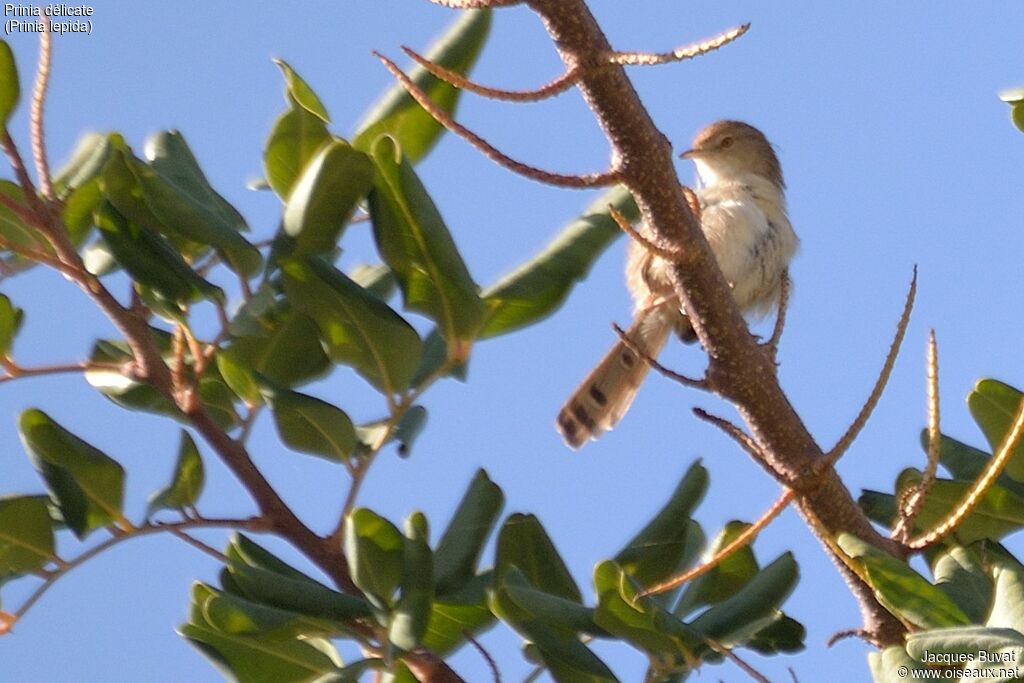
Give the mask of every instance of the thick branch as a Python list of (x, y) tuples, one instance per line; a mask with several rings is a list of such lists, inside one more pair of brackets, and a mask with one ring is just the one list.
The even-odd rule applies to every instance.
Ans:
[[(845, 530), (888, 552), (899, 553), (897, 545), (874, 530), (832, 467), (816, 474), (814, 464), (822, 461), (824, 456), (779, 385), (770, 355), (763, 352), (749, 332), (697, 222), (679, 189), (669, 142), (655, 126), (622, 68), (596, 69), (612, 48), (583, 0), (528, 0), (528, 4), (541, 16), (568, 70), (580, 72), (579, 88), (611, 142), (622, 182), (630, 189), (649, 229), (660, 239), (679, 246), (682, 254), (673, 271), (677, 292), (710, 359), (708, 377), (712, 385), (737, 406), (757, 443), (763, 446), (765, 460), (778, 480), (796, 489), (799, 509), (811, 512), (831, 534)], [(895, 641), (900, 630), (890, 614), (876, 602), (869, 588), (862, 583), (855, 591), (868, 629), (879, 634), (879, 641)]]

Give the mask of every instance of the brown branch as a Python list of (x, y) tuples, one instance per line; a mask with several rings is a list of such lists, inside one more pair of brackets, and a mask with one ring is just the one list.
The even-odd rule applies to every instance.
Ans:
[(640, 348), (636, 344), (618, 324), (613, 323), (612, 327), (620, 339), (629, 349), (646, 363), (653, 369), (667, 378), (691, 388), (708, 389), (708, 385), (706, 381), (689, 377), (676, 372), (666, 367)]
[(620, 65), (658, 65), (691, 59), (708, 53), (718, 49), (736, 40), (749, 30), (751, 24), (747, 23), (729, 30), (710, 39), (678, 48), (668, 52), (660, 53), (626, 52), (615, 51), (608, 54), (607, 59), (610, 63)]
[(704, 574), (716, 567), (725, 559), (741, 548), (751, 543), (761, 531), (783, 511), (794, 498), (796, 494), (791, 490), (786, 490), (759, 519), (705, 562), (675, 577), (644, 589), (638, 596), (642, 597), (661, 593), (671, 590)]
[(43, 196), (49, 200), (54, 198), (51, 176), (45, 148), (44, 119), (44, 107), (51, 69), (52, 45), (52, 37), (50, 19), (44, 16), (43, 24), (44, 28), (40, 36), (40, 51), (37, 69), (37, 76), (31, 101), (30, 114), (31, 142), (40, 190)]
[(611, 216), (618, 227), (632, 239), (654, 255), (671, 262), (681, 259), (681, 255), (677, 249), (673, 249), (672, 247), (655, 241), (649, 238), (634, 228), (628, 219), (617, 209), (613, 205), (609, 205), (608, 208)]
[(762, 448), (754, 439), (733, 423), (723, 418), (709, 413), (701, 408), (693, 408), (693, 412), (698, 418), (711, 424), (717, 427), (741, 446), (741, 448), (753, 457), (759, 462), (763, 461), (764, 457), (764, 452)]
[(856, 438), (865, 425), (881, 397), (892, 371), (908, 326), (915, 298), (917, 285), (917, 269), (915, 265), (912, 280), (903, 311), (899, 320), (896, 333), (880, 373), (868, 399), (847, 431), (830, 451), (827, 456), (827, 462), (832, 466), (843, 455)]
[(946, 518), (932, 529), (907, 543), (907, 547), (914, 550), (921, 550), (937, 543), (958, 527), (961, 522), (973, 511), (977, 504), (997, 479), (1024, 436), (1024, 398), (1019, 405), (1013, 422), (999, 447), (971, 488)]
[(465, 139), (489, 158), (502, 166), (531, 179), (557, 186), (576, 188), (589, 188), (607, 186), (617, 183), (619, 179), (618, 171), (614, 169), (605, 172), (579, 175), (570, 175), (555, 173), (529, 166), (513, 159), (498, 150), (481, 137), (455, 121), (449, 114), (442, 109), (393, 62), (378, 52), (372, 52), (385, 66), (413, 98), (439, 123), (453, 133)]
[(453, 9), (478, 9), (507, 7), (519, 4), (524, 0), (430, 0), (432, 3)]
[(523, 102), (534, 102), (556, 96), (569, 89), (574, 85), (578, 75), (572, 72), (567, 72), (543, 85), (538, 88), (530, 90), (515, 90), (499, 89), (482, 85), (474, 82), (457, 72), (446, 68), (429, 60), (405, 45), (400, 48), (412, 59), (437, 78), (459, 88), (488, 98), (502, 101)]
[(777, 364), (777, 357), (779, 344), (785, 327), (786, 317), (789, 301), (791, 282), (787, 268), (782, 273), (779, 291), (779, 297), (776, 316), (772, 334), (766, 344), (771, 356), (773, 362)]
[(927, 369), (928, 420), (928, 436), (927, 463), (920, 482), (915, 486), (905, 504), (900, 506), (899, 517), (893, 528), (891, 537), (905, 543), (910, 540), (914, 525), (914, 521), (935, 479), (939, 462), (941, 441), (937, 346), (934, 328), (929, 334)]

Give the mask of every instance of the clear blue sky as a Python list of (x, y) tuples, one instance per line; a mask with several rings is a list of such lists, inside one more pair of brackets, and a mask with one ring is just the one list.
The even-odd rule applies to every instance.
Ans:
[[(920, 267), (920, 298), (891, 385), (866, 431), (840, 466), (851, 489), (890, 488), (899, 469), (923, 461), (917, 438), (924, 419), (924, 349), (928, 327), (936, 327), (940, 345), (944, 431), (970, 443), (984, 443), (962, 400), (978, 378), (991, 376), (1024, 386), (1021, 362), (1024, 220), (1020, 205), (1024, 136), (1012, 128), (997, 90), (1024, 83), (1021, 43), (1024, 3), (814, 3), (693, 0), (592, 0), (592, 8), (619, 49), (666, 49), (750, 20), (753, 29), (736, 44), (696, 62), (630, 71), (658, 126), (682, 150), (699, 127), (720, 117), (740, 118), (761, 127), (777, 145), (789, 185), (791, 218), (803, 244), (793, 268), (795, 290), (781, 353), (781, 381), (813, 433), (826, 448), (841, 434), (864, 400), (888, 346), (914, 264)], [(710, 493), (696, 515), (711, 535), (728, 519), (758, 517), (779, 493), (778, 486), (729, 441), (689, 415), (692, 405), (732, 414), (716, 399), (652, 377), (621, 427), (576, 455), (563, 448), (552, 422), (562, 401), (614, 339), (608, 323), (628, 319), (620, 243), (610, 250), (556, 316), (527, 331), (476, 348), (468, 384), (445, 382), (426, 395), (429, 424), (408, 461), (389, 453), (377, 461), (360, 501), (396, 520), (419, 508), (441, 529), (476, 467), (484, 466), (507, 494), (506, 510), (538, 513), (582, 586), (589, 587), (593, 563), (610, 556), (659, 507), (689, 463), (700, 457), (713, 473)], [(171, 127), (182, 130), (214, 185), (241, 209), (258, 237), (271, 236), (280, 214), (275, 196), (245, 190), (245, 180), (260, 174), (263, 140), (283, 105), (281, 78), (270, 58), (284, 57), (314, 86), (332, 114), (335, 133), (350, 134), (366, 107), (392, 80), (369, 51), (400, 56), (399, 44), (423, 47), (455, 15), (424, 0), (269, 3), (95, 1), (94, 34), (59, 38), (47, 118), (53, 161), (63, 159), (84, 130), (120, 130), (138, 150), (149, 133)], [(0, 644), (4, 681), (215, 681), (218, 675), (173, 630), (185, 617), (191, 580), (216, 580), (216, 563), (172, 538), (151, 538), (124, 545), (64, 578)], [(419, 168), (478, 282), (486, 285), (527, 257), (594, 198), (591, 194), (543, 187), (497, 168), (461, 140), (448, 136)], [(2, 492), (37, 492), (42, 488), (19, 444), (14, 419), (26, 407), (39, 406), (125, 464), (129, 472), (128, 510), (135, 519), (171, 471), (177, 428), (151, 416), (121, 412), (75, 376), (26, 380), (0, 386)], [(825, 650), (830, 634), (860, 624), (856, 607), (830, 562), (794, 513), (788, 511), (755, 545), (762, 561), (792, 548), (804, 578), (784, 609), (808, 626), (807, 652), (754, 663), (773, 680), (788, 680), (787, 666), (803, 680), (866, 681), (865, 648), (851, 639)], [(518, 106), (465, 97), (458, 117), (505, 151), (529, 163), (564, 172), (597, 171), (607, 164), (607, 146), (577, 92), (547, 103)], [(94, 337), (112, 331), (81, 293), (52, 273), (36, 272), (1, 285), (29, 315), (14, 356), (24, 365), (83, 359)], [(259, 464), (301, 515), (322, 530), (333, 521), (347, 482), (341, 468), (284, 450), (266, 418), (257, 424), (251, 447)], [(485, 83), (525, 89), (556, 76), (560, 63), (538, 19), (524, 7), (499, 12), (475, 76)], [(209, 481), (201, 506), (209, 515), (249, 512), (251, 502), (204, 447)], [(360, 418), (379, 412), (377, 397), (345, 370), (314, 390)], [(507, 681), (521, 680), (529, 666), (517, 655), (518, 638), (500, 625), (483, 640), (497, 655)], [(643, 656), (614, 646), (600, 650), (624, 681), (639, 680)], [(33, 37), (9, 36), (27, 82), (37, 46)], [(454, 660), (469, 682), (491, 680), (478, 656), (470, 650)], [(671, 350), (669, 364), (699, 373), (702, 354), (691, 347)], [(370, 241), (353, 229), (345, 264), (371, 259)], [(727, 665), (704, 672), (702, 680), (746, 681), (739, 670)], [(4, 607), (19, 605), (25, 589), (17, 583), (3, 587)], [(11, 128), (27, 148), (24, 111)], [(680, 161), (680, 177), (690, 180), (693, 168)]]

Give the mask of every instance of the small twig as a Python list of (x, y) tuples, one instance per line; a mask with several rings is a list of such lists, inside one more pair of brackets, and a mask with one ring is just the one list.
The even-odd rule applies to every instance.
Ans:
[(647, 588), (637, 595), (643, 597), (669, 591), (710, 571), (735, 552), (753, 541), (759, 533), (785, 509), (795, 496), (795, 492), (788, 488), (760, 518), (705, 562), (677, 576)]
[(750, 29), (750, 24), (746, 23), (707, 40), (675, 49), (671, 51), (662, 53), (622, 52), (617, 51), (610, 53), (607, 57), (610, 63), (620, 65), (657, 65), (686, 60), (694, 58), (718, 49), (736, 40)]
[(685, 386), (695, 388), (707, 390), (709, 387), (706, 380), (692, 378), (676, 372), (666, 367), (640, 348), (617, 323), (612, 323), (612, 327), (622, 342), (636, 355), (653, 369), (664, 376)]
[(506, 7), (520, 4), (523, 0), (429, 0), (435, 4), (454, 9), (478, 9)]
[(830, 648), (839, 641), (853, 637), (864, 639), (870, 642), (869, 634), (864, 629), (846, 629), (833, 634), (826, 642), (826, 646)]
[(522, 683), (535, 683), (546, 670), (546, 666), (542, 664), (539, 664), (524, 678)]
[(43, 17), (43, 24), (44, 28), (40, 36), (40, 51), (37, 69), (37, 75), (30, 107), (31, 142), (40, 190), (43, 196), (50, 201), (54, 199), (52, 183), (45, 147), (44, 122), (44, 107), (51, 69), (52, 45), (51, 23), (49, 17)]
[(250, 435), (260, 411), (263, 405), (257, 405), (251, 407), (241, 423), (241, 430), (236, 439), (239, 443), (244, 444), (246, 443)]
[(0, 132), (0, 144), (8, 158), (15, 175), (29, 205), (30, 212), (26, 220), (37, 227), (45, 233), (47, 229), (46, 219), (47, 213), (45, 208), (39, 199), (36, 189), (29, 176), (21, 154), (6, 128), (2, 128)]
[(720, 429), (741, 446), (741, 448), (753, 457), (759, 462), (763, 462), (764, 458), (764, 454), (759, 444), (750, 436), (743, 431), (740, 427), (725, 419), (709, 413), (701, 408), (697, 407), (692, 410), (698, 418), (710, 423)]
[(209, 555), (220, 562), (225, 563), (228, 561), (227, 556), (209, 545), (179, 529), (175, 528), (169, 528), (168, 532), (185, 542), (191, 545), (201, 551)]
[(786, 320), (786, 315), (789, 302), (790, 289), (791, 281), (789, 277), (788, 269), (784, 269), (780, 280), (779, 295), (776, 318), (772, 334), (767, 343), (773, 362), (777, 361), (778, 348), (783, 332)]
[(123, 370), (123, 365), (118, 363), (111, 363), (89, 362), (60, 364), (32, 367), (22, 367), (9, 361), (2, 363), (7, 374), (0, 377), (0, 383), (24, 377), (32, 377), (56, 374), (88, 372), (95, 370), (104, 370), (119, 371)]
[(934, 328), (929, 335), (927, 362), (928, 426), (928, 440), (927, 463), (921, 480), (910, 493), (905, 505), (900, 506), (899, 517), (893, 528), (891, 537), (902, 542), (908, 542), (913, 531), (914, 521), (935, 479), (939, 461), (941, 441), (937, 346)]
[(491, 669), (493, 677), (495, 683), (501, 683), (501, 676), (496, 662), (492, 656), (473, 636), (468, 630), (463, 630), (463, 634), (467, 639), (477, 650), (485, 660)]
[(946, 518), (931, 530), (908, 542), (905, 546), (914, 550), (922, 550), (940, 541), (951, 532), (970, 514), (998, 477), (1024, 436), (1024, 399), (1022, 399), (1018, 407), (1013, 423), (999, 447), (971, 488)]
[(705, 637), (704, 640), (709, 646), (713, 650), (723, 655), (751, 677), (751, 678), (759, 683), (771, 683), (771, 681), (738, 656), (731, 650), (709, 637)]
[(439, 123), (452, 132), (464, 138), (486, 156), (502, 166), (531, 179), (557, 186), (577, 188), (586, 188), (607, 186), (617, 183), (619, 179), (619, 173), (616, 168), (605, 172), (579, 175), (570, 175), (555, 173), (532, 167), (512, 159), (498, 150), (481, 137), (458, 123), (446, 112), (442, 109), (421, 89), (392, 61), (375, 50), (373, 53), (395, 77), (411, 96)]
[(823, 467), (832, 467), (851, 445), (867, 422), (878, 402), (884, 390), (890, 376), (908, 325), (915, 298), (917, 285), (917, 266), (913, 271), (913, 278), (897, 328), (896, 334), (879, 375), (871, 393), (853, 423), (821, 462)]
[(795, 672), (795, 670), (791, 667), (787, 667), (787, 670), (789, 673), (793, 682), (794, 683), (799, 683), (799, 681)]
[(456, 71), (448, 69), (427, 59), (408, 47), (402, 46), (402, 50), (412, 59), (437, 78), (463, 90), (471, 92), (494, 100), (517, 102), (534, 102), (560, 94), (571, 88), (578, 79), (578, 74), (574, 71), (569, 71), (543, 85), (536, 89), (530, 90), (511, 90), (494, 88), (475, 83)]
[(669, 262), (676, 262), (680, 260), (681, 256), (680, 252), (666, 245), (657, 243), (644, 235), (634, 228), (628, 219), (612, 205), (609, 205), (609, 211), (611, 216), (616, 223), (618, 227), (630, 237), (650, 252)]

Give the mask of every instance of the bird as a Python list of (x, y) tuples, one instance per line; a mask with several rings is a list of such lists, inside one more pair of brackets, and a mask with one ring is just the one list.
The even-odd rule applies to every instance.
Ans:
[[(708, 125), (695, 136), (691, 148), (679, 156), (695, 163), (698, 183), (696, 194), (702, 231), (742, 313), (754, 318), (775, 309), (788, 265), (798, 249), (799, 240), (788, 219), (782, 168), (772, 145), (762, 132), (744, 121), (722, 120)], [(627, 253), (626, 281), (634, 302), (634, 318), (626, 334), (636, 350), (620, 339), (593, 369), (560, 409), (555, 423), (567, 446), (575, 450), (614, 427), (628, 410), (649, 369), (645, 357), (656, 358), (674, 331), (682, 342), (693, 343), (697, 337), (671, 282), (670, 273), (673, 263), (636, 240), (631, 240)]]

